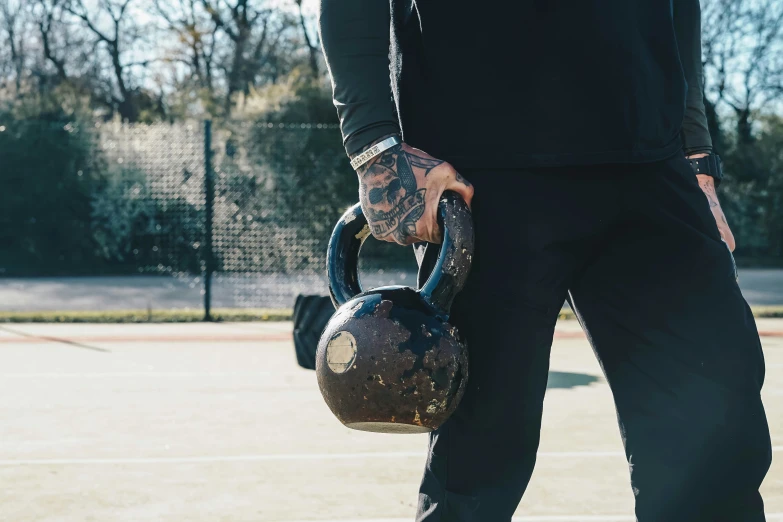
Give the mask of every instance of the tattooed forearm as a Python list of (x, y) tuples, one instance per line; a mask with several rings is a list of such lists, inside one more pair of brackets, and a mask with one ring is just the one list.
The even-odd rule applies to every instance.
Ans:
[(357, 170), (360, 180), (360, 195), (366, 215), (374, 236), (380, 238), (393, 237), (398, 243), (404, 243), (412, 236), (416, 236), (417, 223), (424, 213), (426, 189), (418, 186), (416, 174), (426, 176), (434, 169), (445, 162), (419, 153), (400, 144), (374, 158)]
[(704, 174), (696, 174), (698, 183), (702, 191), (705, 195), (708, 201), (711, 212), (715, 219), (720, 236), (731, 251), (733, 251), (735, 246), (734, 238), (724, 213), (721, 207), (717, 194), (714, 180), (711, 176)]
[(714, 208), (719, 206), (717, 195), (715, 189), (714, 183), (711, 178), (707, 177), (704, 179), (699, 179), (699, 184), (702, 190), (707, 198), (709, 202), (710, 208)]

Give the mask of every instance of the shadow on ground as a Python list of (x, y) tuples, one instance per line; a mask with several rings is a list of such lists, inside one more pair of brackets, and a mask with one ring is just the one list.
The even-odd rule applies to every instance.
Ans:
[(566, 372), (550, 371), (548, 381), (547, 388), (564, 389), (568, 389), (580, 386), (587, 386), (597, 382), (601, 379), (597, 376), (587, 374)]

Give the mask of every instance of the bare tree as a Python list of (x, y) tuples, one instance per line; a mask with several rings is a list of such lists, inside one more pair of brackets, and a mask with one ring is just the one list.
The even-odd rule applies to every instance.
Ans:
[[(89, 31), (100, 45), (107, 51), (111, 66), (111, 74), (114, 91), (110, 95), (111, 100), (122, 119), (133, 122), (138, 120), (140, 112), (136, 97), (140, 92), (133, 84), (132, 69), (138, 67), (144, 68), (150, 64), (151, 60), (144, 60), (137, 62), (126, 62), (125, 57), (133, 47), (141, 42), (141, 30), (132, 18), (129, 9), (134, 0), (98, 0), (98, 7), (88, 9), (84, 4), (84, 0), (66, 0), (64, 7), (69, 13), (81, 21), (83, 27)], [(101, 17), (105, 23), (98, 22)]]
[(703, 18), (703, 41), (704, 63), (708, 78), (706, 103), (708, 111), (714, 115), (720, 106), (724, 105), (731, 109), (736, 119), (737, 136), (740, 143), (752, 143), (753, 113), (760, 109), (768, 109), (783, 99), (783, 3), (778, 0), (711, 0), (704, 3)]
[(225, 114), (230, 114), (235, 93), (248, 94), (251, 86), (258, 84), (259, 77), (266, 66), (274, 66), (280, 42), (297, 25), (290, 15), (271, 7), (265, 7), (263, 3), (249, 0), (211, 0), (201, 0), (201, 4), (210, 17), (217, 29), (229, 39), (231, 45), (224, 68), (226, 80), (226, 89), (224, 103)]
[[(243, 98), (296, 72), (290, 79), (294, 82), (307, 78), (321, 79), (320, 44), (300, 0), (0, 0), (0, 88), (4, 87), (4, 97), (12, 102), (36, 87), (41, 98), (56, 107), (68, 97), (66, 105), (72, 107), (89, 99), (89, 107), (133, 121), (160, 117), (169, 106), (178, 114), (192, 114), (195, 107), (217, 116), (229, 116)], [(284, 90), (274, 89), (271, 96), (284, 96)]]
[(319, 62), (320, 48), (320, 44), (317, 31), (314, 32), (314, 37), (312, 40), (306, 23), (306, 19), (303, 11), (302, 0), (293, 0), (298, 8), (299, 22), (307, 49), (309, 58), (309, 64), (313, 78), (318, 79), (320, 74)]
[(23, 2), (12, 0), (0, 0), (0, 20), (2, 23), (2, 28), (6, 35), (6, 41), (8, 46), (10, 66), (12, 71), (14, 88), (17, 96), (22, 95), (22, 86), (26, 64), (26, 51), (27, 41), (24, 26), (25, 20), (24, 16), (25, 12)]
[(215, 57), (217, 42), (216, 34), (219, 29), (201, 7), (200, 0), (154, 0), (156, 12), (166, 24), (166, 29), (176, 35), (176, 48), (164, 60), (178, 63), (187, 67), (190, 78), (197, 87), (206, 93), (211, 104), (216, 98)]
[(66, 69), (66, 61), (65, 56), (61, 54), (55, 42), (56, 37), (55, 32), (56, 27), (61, 20), (62, 8), (65, 0), (37, 0), (36, 5), (38, 13), (36, 19), (36, 23), (40, 34), (43, 54), (45, 60), (53, 65), (56, 71), (56, 76), (59, 81), (65, 81), (68, 76)]

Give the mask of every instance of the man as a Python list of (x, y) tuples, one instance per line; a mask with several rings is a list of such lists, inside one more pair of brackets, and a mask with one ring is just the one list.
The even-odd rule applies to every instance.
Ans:
[(770, 437), (760, 396), (765, 365), (753, 318), (736, 282), (731, 251), (735, 243), (715, 194), (715, 179), (720, 177), (704, 115), (700, 55), (700, 12), (698, 0), (482, 0), (415, 0), (342, 0), (321, 0), (320, 30), (346, 146), (360, 179), (360, 201), (377, 238), (402, 244), (440, 241), (435, 208), (444, 189), (457, 192), (473, 207), (478, 251), (468, 283), (454, 304), (451, 320), (467, 338), (470, 349), (470, 376), (467, 391), (455, 415), (432, 436), (416, 515), (419, 522), (509, 522), (531, 477), (536, 455), (551, 343), (558, 312), (567, 297), (586, 331), (613, 393), (640, 522), (763, 522), (763, 503), (758, 490), (771, 461)]

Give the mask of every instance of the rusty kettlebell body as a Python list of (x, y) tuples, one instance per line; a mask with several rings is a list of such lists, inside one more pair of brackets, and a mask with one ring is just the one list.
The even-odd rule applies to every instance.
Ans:
[(425, 284), (418, 290), (403, 286), (382, 287), (363, 292), (358, 280), (358, 253), (365, 239), (371, 235), (369, 227), (359, 204), (347, 211), (336, 226), (330, 242), (327, 260), (330, 290), (337, 311), (327, 325), (320, 340), (316, 357), (316, 370), (319, 387), (329, 408), (345, 426), (358, 430), (388, 433), (422, 433), (437, 429), (453, 413), (462, 397), (468, 377), (468, 356), (466, 343), (455, 327), (447, 322), (452, 301), (464, 285), (470, 269), (474, 248), (473, 226), (470, 211), (462, 199), (454, 193), (446, 192), (439, 203), (439, 219), (443, 232), (443, 242), (435, 265)]

